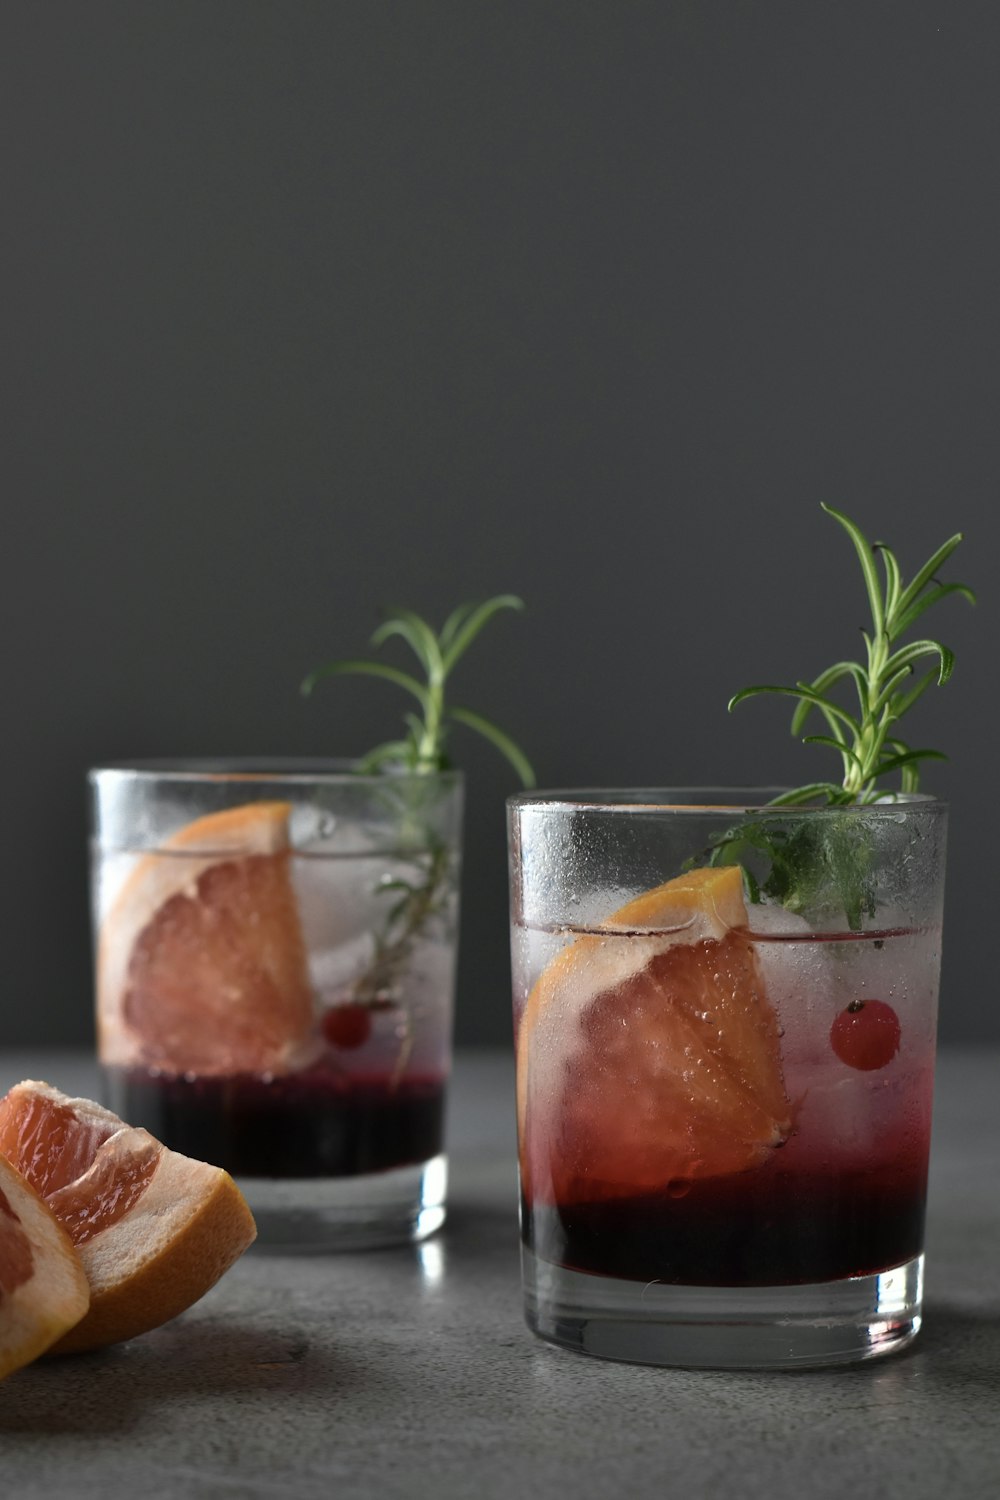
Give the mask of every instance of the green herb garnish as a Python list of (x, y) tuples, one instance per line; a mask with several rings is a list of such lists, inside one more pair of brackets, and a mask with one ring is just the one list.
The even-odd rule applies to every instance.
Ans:
[[(871, 870), (872, 847), (869, 829), (858, 822), (857, 814), (848, 815), (831, 811), (818, 818), (782, 819), (778, 806), (774, 811), (735, 825), (718, 838), (707, 853), (710, 865), (741, 865), (747, 898), (755, 905), (765, 897), (780, 903), (792, 912), (821, 911), (834, 899), (844, 910), (851, 931), (860, 931), (864, 915), (875, 915), (876, 895)], [(756, 876), (753, 864), (767, 861), (767, 873)]]
[(526, 787), (534, 785), (534, 773), (526, 756), (509, 736), (481, 713), (445, 702), (445, 686), (451, 672), (490, 619), (502, 609), (523, 610), (524, 604), (517, 596), (499, 595), (478, 604), (463, 604), (453, 611), (438, 634), (421, 616), (408, 609), (394, 608), (370, 638), (373, 645), (380, 646), (395, 635), (403, 638), (414, 652), (426, 676), (424, 683), (406, 671), (379, 661), (356, 659), (334, 661), (310, 673), (301, 686), (307, 696), (321, 679), (331, 675), (360, 674), (382, 678), (405, 690), (418, 701), (423, 715), (406, 714), (407, 737), (382, 743), (358, 761), (358, 771), (366, 773), (386, 769), (402, 770), (414, 774), (430, 774), (451, 768), (445, 749), (450, 722), (459, 723), (485, 737), (507, 758)]
[(315, 670), (302, 682), (302, 694), (309, 695), (320, 680), (329, 676), (354, 674), (381, 678), (401, 688), (417, 700), (422, 712), (405, 714), (406, 736), (379, 744), (356, 763), (358, 774), (385, 773), (385, 795), (399, 808), (402, 841), (415, 868), (414, 879), (384, 878), (377, 887), (378, 894), (397, 898), (385, 913), (381, 930), (374, 934), (375, 951), (367, 970), (351, 985), (350, 1002), (371, 1009), (397, 1005), (403, 1013), (404, 1033), (393, 1079), (399, 1079), (413, 1044), (413, 1020), (403, 998), (405, 977), (415, 944), (429, 920), (446, 905), (453, 860), (450, 850), (435, 833), (428, 811), (434, 796), (433, 783), (416, 784), (411, 778), (428, 778), (452, 768), (446, 747), (449, 728), (456, 723), (479, 733), (506, 757), (526, 787), (535, 784), (531, 764), (514, 740), (480, 712), (446, 702), (445, 688), (452, 671), (491, 618), (503, 609), (522, 610), (523, 602), (514, 595), (498, 595), (485, 601), (458, 606), (437, 633), (422, 617), (409, 609), (393, 608), (370, 639), (376, 647), (401, 636), (417, 658), (426, 680), (385, 662), (365, 659), (335, 660)]
[[(790, 729), (797, 737), (813, 709), (821, 713), (831, 733), (803, 735), (803, 743), (818, 743), (834, 749), (842, 760), (843, 778), (839, 785), (828, 781), (810, 783), (774, 799), (776, 806), (825, 800), (829, 805), (871, 803), (885, 796), (886, 789), (877, 783), (898, 770), (902, 791), (913, 792), (919, 787), (919, 762), (929, 759), (947, 759), (941, 752), (927, 748), (912, 749), (893, 728), (935, 680), (942, 686), (953, 672), (954, 654), (937, 640), (921, 639), (900, 647), (896, 644), (928, 607), (950, 594), (958, 593), (974, 604), (976, 595), (964, 584), (939, 582), (936, 573), (963, 539), (958, 532), (942, 545), (904, 587), (896, 556), (884, 543), (871, 544), (855, 522), (826, 504), (822, 507), (849, 533), (860, 561), (872, 614), (872, 630), (862, 630), (867, 662), (839, 661), (810, 682), (800, 681), (793, 686), (765, 684), (746, 687), (731, 698), (729, 709), (752, 696), (773, 693), (798, 698)], [(829, 697), (830, 690), (849, 677), (853, 682), (859, 703), (854, 714)], [(913, 683), (917, 662), (933, 657), (938, 665)], [(884, 589), (878, 575), (875, 553), (880, 553), (885, 577)]]
[[(826, 504), (822, 507), (848, 532), (860, 562), (872, 615), (871, 630), (861, 630), (866, 650), (865, 661), (841, 660), (811, 680), (788, 685), (762, 684), (745, 688), (730, 699), (729, 709), (753, 696), (773, 693), (798, 699), (791, 721), (792, 734), (835, 751), (841, 761), (842, 781), (815, 781), (775, 797), (769, 808), (815, 803), (828, 808), (867, 806), (918, 790), (921, 761), (947, 759), (939, 750), (913, 747), (901, 737), (896, 726), (933, 682), (943, 686), (953, 672), (954, 654), (940, 642), (928, 638), (900, 643), (927, 608), (955, 593), (974, 603), (975, 595), (965, 584), (941, 582), (936, 574), (962, 540), (961, 532), (949, 537), (905, 585), (896, 556), (885, 543), (870, 543), (855, 522)], [(742, 864), (748, 897), (756, 903), (764, 894), (799, 912), (821, 904), (832, 891), (843, 907), (852, 930), (860, 930), (864, 913), (874, 914), (875, 894), (869, 873), (870, 847), (864, 826), (856, 814), (782, 823), (776, 812), (736, 825), (715, 842), (709, 854), (711, 864)], [(830, 696), (832, 689), (850, 680), (858, 702), (847, 706)], [(810, 715), (816, 711), (825, 720), (828, 733), (800, 735)], [(746, 862), (756, 854), (769, 860), (769, 872), (758, 881)], [(935, 665), (917, 677), (917, 666), (930, 658)], [(900, 786), (893, 790), (884, 781), (898, 773)], [(876, 553), (881, 560), (884, 582), (880, 579)]]

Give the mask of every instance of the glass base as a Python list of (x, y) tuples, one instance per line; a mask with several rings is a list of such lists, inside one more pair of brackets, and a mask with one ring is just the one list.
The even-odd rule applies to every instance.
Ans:
[(769, 1287), (697, 1287), (635, 1282), (575, 1272), (539, 1259), (525, 1247), (521, 1248), (526, 1320), (534, 1333), (554, 1343), (601, 1358), (636, 1363), (689, 1368), (802, 1369), (863, 1361), (901, 1348), (917, 1334), (921, 1321), (923, 1256), (879, 1274), (822, 1283)]
[(447, 1180), (447, 1158), (440, 1154), (424, 1163), (374, 1174), (337, 1178), (305, 1179), (238, 1178), (238, 1184), (252, 1210), (259, 1232), (254, 1248), (266, 1251), (319, 1253), (362, 1250), (419, 1242), (437, 1230), (444, 1221)]

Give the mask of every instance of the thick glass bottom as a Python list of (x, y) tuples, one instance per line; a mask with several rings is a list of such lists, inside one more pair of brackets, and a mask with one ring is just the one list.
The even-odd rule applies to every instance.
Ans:
[(688, 1368), (802, 1369), (864, 1361), (901, 1348), (917, 1334), (921, 1321), (923, 1255), (882, 1273), (820, 1283), (758, 1287), (681, 1286), (623, 1280), (576, 1272), (543, 1260), (526, 1247), (521, 1248), (526, 1320), (534, 1333), (554, 1343), (601, 1358), (635, 1363)]
[(443, 1154), (417, 1165), (376, 1173), (340, 1178), (265, 1178), (239, 1177), (237, 1181), (254, 1215), (258, 1231), (255, 1248), (265, 1251), (320, 1253), (363, 1250), (417, 1242), (432, 1234), (444, 1222), (448, 1162)]

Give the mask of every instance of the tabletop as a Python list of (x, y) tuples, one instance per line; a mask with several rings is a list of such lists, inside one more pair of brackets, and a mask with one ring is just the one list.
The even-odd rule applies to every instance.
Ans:
[[(0, 1385), (0, 1465), (5, 1493), (20, 1500), (110, 1500), (141, 1495), (146, 1500), (365, 1500), (428, 1495), (440, 1500), (504, 1497), (734, 1497), (893, 1497), (973, 1500), (1000, 1495), (1000, 1120), (999, 1053), (952, 1050), (940, 1059), (929, 1206), (926, 1319), (916, 1343), (900, 1354), (854, 1368), (784, 1374), (673, 1371), (608, 1363), (548, 1346), (527, 1333), (520, 1312), (511, 1060), (501, 1052), (459, 1054), (449, 1103), (450, 1209), (445, 1229), (419, 1247), (348, 1255), (290, 1256), (251, 1250), (201, 1302), (175, 1322), (117, 1349), (30, 1365)], [(23, 1076), (42, 1077), (70, 1093), (95, 1093), (95, 1065), (81, 1054), (0, 1051), (0, 1090)]]

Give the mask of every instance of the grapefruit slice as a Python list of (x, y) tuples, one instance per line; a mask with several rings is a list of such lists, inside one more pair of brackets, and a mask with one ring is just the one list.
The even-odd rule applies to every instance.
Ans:
[(40, 1197), (8, 1161), (0, 1157), (0, 1380), (39, 1356), (85, 1316), (90, 1298), (88, 1281), (67, 1233)]
[(104, 1064), (155, 1066), (169, 1072), (212, 1074), (283, 1071), (302, 1058), (313, 1029), (313, 1005), (305, 948), (290, 871), (287, 802), (256, 802), (200, 818), (180, 830), (160, 848), (140, 858), (101, 925), (97, 967), (97, 1008), (100, 1054)]
[(740, 870), (736, 866), (695, 870), (645, 893), (615, 912), (598, 933), (583, 935), (560, 951), (540, 976), (529, 997), (518, 1033), (518, 1106), (522, 1185), (527, 1198), (562, 1204), (683, 1191), (693, 1180), (745, 1171), (762, 1163), (791, 1131), (791, 1113), (783, 1082), (777, 1018), (766, 995), (748, 933)]
[(90, 1310), (58, 1340), (54, 1353), (80, 1351), (130, 1339), (173, 1318), (205, 1294), (254, 1240), (257, 1231), (250, 1211), (232, 1179), (222, 1170), (170, 1151), (144, 1130), (128, 1128), (116, 1115), (89, 1100), (70, 1098), (45, 1083), (28, 1080), (17, 1085), (0, 1101), (0, 1155), (19, 1171), (59, 1221), (79, 1257), (90, 1292)]

